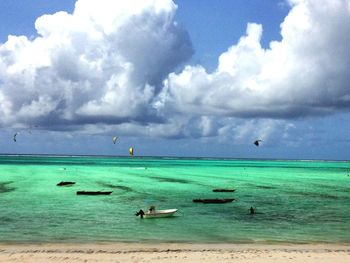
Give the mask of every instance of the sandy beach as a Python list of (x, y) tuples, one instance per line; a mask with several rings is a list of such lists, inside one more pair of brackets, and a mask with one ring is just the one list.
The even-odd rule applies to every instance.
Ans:
[(0, 262), (42, 263), (51, 262), (239, 262), (259, 262), (263, 263), (276, 262), (301, 262), (306, 263), (319, 262), (346, 263), (350, 262), (350, 245), (267, 245), (233, 244), (154, 244), (117, 243), (113, 244), (9, 244), (4, 244), (0, 245)]

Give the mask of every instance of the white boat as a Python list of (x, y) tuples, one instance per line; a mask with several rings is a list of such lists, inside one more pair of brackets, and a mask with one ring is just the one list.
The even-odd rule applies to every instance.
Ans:
[(148, 211), (142, 216), (145, 218), (158, 218), (169, 217), (171, 216), (179, 210), (177, 209), (168, 209), (164, 210), (156, 210)]
[(135, 213), (136, 216), (140, 216), (142, 218), (160, 218), (169, 217), (173, 215), (174, 213), (178, 211), (178, 209), (157, 210), (156, 211), (155, 207), (156, 206), (151, 206), (147, 212), (145, 213), (142, 209)]

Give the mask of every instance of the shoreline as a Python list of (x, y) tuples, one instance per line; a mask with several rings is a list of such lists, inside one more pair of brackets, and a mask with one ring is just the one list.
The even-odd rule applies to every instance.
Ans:
[(0, 243), (0, 262), (107, 262), (239, 262), (257, 262), (261, 263), (278, 262), (301, 262), (305, 263), (322, 262), (332, 262), (341, 263), (350, 262), (350, 244), (258, 244), (205, 244), (163, 243), (154, 244), (136, 243), (94, 243), (78, 244), (74, 243), (68, 244), (57, 243), (23, 244), (6, 244)]

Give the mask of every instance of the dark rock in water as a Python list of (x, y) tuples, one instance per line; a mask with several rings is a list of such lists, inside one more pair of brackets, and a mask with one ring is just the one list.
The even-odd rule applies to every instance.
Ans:
[(193, 199), (193, 202), (208, 203), (226, 203), (234, 201), (236, 199), (231, 198), (233, 199), (221, 199), (218, 198), (214, 199)]
[(112, 193), (112, 191), (77, 191), (76, 194), (79, 195), (108, 195)]
[(75, 184), (75, 182), (63, 181), (61, 181), (61, 182), (56, 185), (59, 186), (71, 186)]
[(0, 182), (0, 193), (5, 193), (13, 191), (17, 188), (14, 187), (9, 187), (8, 185), (14, 182), (12, 181), (8, 181), (10, 182)]

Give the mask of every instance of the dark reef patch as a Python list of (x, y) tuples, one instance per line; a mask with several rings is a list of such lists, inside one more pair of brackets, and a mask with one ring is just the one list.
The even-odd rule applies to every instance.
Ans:
[(264, 189), (276, 189), (276, 187), (263, 185), (256, 185), (257, 188)]
[(167, 182), (176, 183), (180, 183), (185, 184), (192, 183), (192, 181), (184, 179), (182, 179), (168, 178), (162, 177), (153, 176), (150, 178), (156, 179), (161, 182)]
[(0, 182), (0, 193), (5, 193), (10, 192), (15, 190), (17, 188), (9, 186), (9, 184), (13, 183), (13, 181), (8, 181), (10, 182)]
[(102, 182), (98, 182), (98, 184), (104, 187), (114, 189), (118, 189), (126, 191), (133, 191), (133, 189), (129, 187), (121, 185), (116, 185), (108, 183)]

